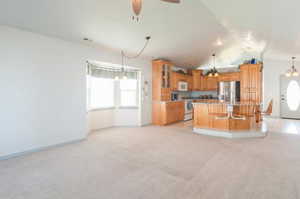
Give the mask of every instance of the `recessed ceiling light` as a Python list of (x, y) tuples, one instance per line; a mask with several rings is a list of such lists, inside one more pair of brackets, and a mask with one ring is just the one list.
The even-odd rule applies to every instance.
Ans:
[(222, 40), (219, 38), (215, 41), (214, 45), (218, 46), (222, 46), (223, 44)]
[(252, 32), (249, 31), (247, 34), (246, 39), (247, 41), (251, 41), (253, 37), (252, 36)]
[(92, 42), (92, 40), (88, 38), (83, 38), (84, 41), (87, 41)]

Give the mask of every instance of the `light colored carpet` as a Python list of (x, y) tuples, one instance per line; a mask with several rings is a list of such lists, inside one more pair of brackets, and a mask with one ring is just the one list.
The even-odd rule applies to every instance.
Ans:
[(246, 199), (250, 198), (257, 199), (291, 199), (300, 197), (300, 135), (270, 133), (267, 138), (230, 140), (193, 134), (190, 128), (176, 125), (171, 127), (115, 128), (107, 129), (93, 134), (85, 141), (32, 154), (0, 162), (0, 199), (7, 199), (199, 199)]

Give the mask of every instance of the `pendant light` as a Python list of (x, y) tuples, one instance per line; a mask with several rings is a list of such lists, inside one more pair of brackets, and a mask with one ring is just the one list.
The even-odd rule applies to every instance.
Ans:
[(218, 77), (219, 75), (219, 74), (215, 66), (216, 65), (215, 62), (216, 64), (215, 57), (217, 55), (214, 54), (212, 55), (213, 59), (213, 68), (208, 71), (207, 75), (210, 77)]
[(143, 47), (138, 53), (137, 55), (131, 56), (127, 56), (122, 49), (122, 52), (121, 50), (122, 64), (121, 73), (122, 79), (126, 80), (127, 78), (128, 80), (126, 69), (125, 71), (125, 66), (124, 61), (125, 63), (125, 58), (130, 59), (135, 59), (141, 56), (145, 50), (148, 45), (151, 38), (151, 36), (148, 36), (144, 39), (146, 39), (146, 41)]
[(295, 61), (296, 57), (292, 57), (292, 67), (287, 71), (285, 75), (287, 76), (285, 77), (295, 77), (299, 76), (299, 74), (296, 68), (295, 67)]

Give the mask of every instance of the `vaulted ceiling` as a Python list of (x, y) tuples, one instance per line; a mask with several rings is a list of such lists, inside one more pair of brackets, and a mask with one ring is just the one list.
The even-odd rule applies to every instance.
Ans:
[(274, 56), (288, 59), (293, 55), (297, 55), (300, 49), (300, 26), (298, 9), (300, 5), (300, 1), (294, 0), (254, 0), (250, 1), (232, 0), (221, 1), (217, 0), (182, 0), (182, 4), (171, 4), (156, 0), (144, 0), (140, 21), (136, 22), (131, 19), (132, 13), (130, 0), (28, 0), (24, 1), (16, 0), (1, 0), (0, 7), (0, 24), (12, 26), (80, 43), (84, 37), (94, 40), (92, 44), (104, 49), (119, 52), (123, 50), (129, 54), (134, 54), (143, 46), (146, 36), (151, 35), (152, 39), (148, 47), (143, 55), (145, 59), (160, 58), (170, 59), (178, 65), (193, 66), (204, 66), (211, 63), (211, 53), (217, 52), (217, 61), (220, 66), (227, 66), (239, 64), (244, 60), (252, 57), (261, 58), (265, 56)]

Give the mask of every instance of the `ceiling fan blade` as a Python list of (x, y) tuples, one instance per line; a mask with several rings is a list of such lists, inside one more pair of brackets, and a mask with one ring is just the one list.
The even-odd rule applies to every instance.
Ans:
[(163, 1), (171, 3), (180, 3), (180, 0), (160, 0)]

